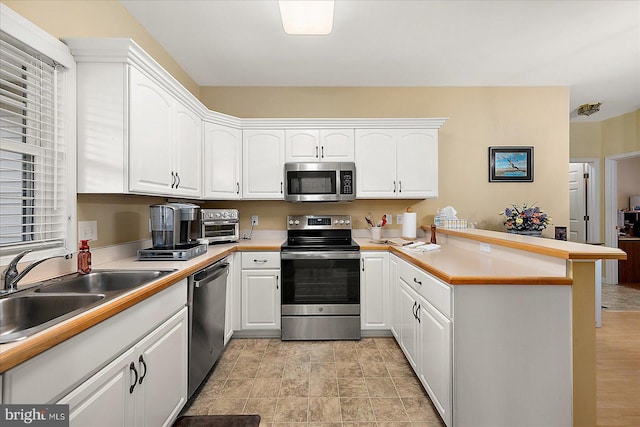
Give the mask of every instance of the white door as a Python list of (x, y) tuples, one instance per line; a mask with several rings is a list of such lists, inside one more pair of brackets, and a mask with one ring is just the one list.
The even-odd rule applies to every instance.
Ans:
[(285, 133), (286, 142), (285, 149), (285, 162), (313, 162), (320, 161), (319, 130), (286, 130)]
[(175, 185), (175, 176), (172, 176), (174, 160), (174, 137), (173, 132), (174, 100), (163, 88), (134, 68), (130, 67), (130, 92), (129, 107), (130, 111), (129, 128), (129, 191), (136, 192), (162, 194), (171, 194)]
[(187, 400), (187, 380), (188, 376), (187, 363), (187, 336), (188, 332), (187, 315), (187, 310), (185, 306), (181, 311), (151, 333), (136, 346), (137, 350), (135, 363), (137, 363), (139, 374), (138, 384), (134, 393), (138, 393), (139, 401), (136, 416), (137, 426), (170, 426), (175, 420)]
[(225, 200), (230, 199), (241, 199), (241, 194), (240, 180), (242, 163), (242, 130), (210, 123), (205, 123), (204, 128), (204, 198)]
[(395, 198), (397, 189), (396, 174), (396, 167), (395, 130), (368, 130), (356, 129), (355, 134), (356, 187), (356, 197), (361, 198)]
[(389, 312), (390, 305), (389, 290), (388, 257), (388, 253), (376, 251), (372, 252), (362, 252), (361, 257), (361, 329), (389, 329), (389, 321), (390, 317)]
[(242, 329), (280, 329), (281, 318), (280, 313), (281, 302), (280, 297), (279, 271), (275, 270), (242, 270)]
[(398, 190), (397, 194), (399, 198), (434, 198), (438, 196), (438, 134), (436, 129), (421, 129), (419, 130), (399, 130), (397, 141), (397, 170)]
[(133, 426), (134, 422), (136, 398), (134, 391), (138, 384), (133, 382), (138, 378), (137, 365), (131, 366), (134, 356), (134, 349), (131, 348), (98, 372), (66, 396), (56, 403), (69, 405), (69, 426), (76, 427), (94, 426), (98, 427), (125, 426)]
[(452, 389), (452, 357), (451, 340), (452, 322), (431, 305), (420, 297), (418, 301), (419, 305), (418, 313), (419, 323), (419, 365), (418, 369), (419, 377), (435, 406), (447, 425), (451, 425)]
[(248, 130), (243, 132), (243, 198), (250, 199), (265, 199), (280, 200), (284, 199), (284, 130)]
[(587, 239), (586, 231), (587, 223), (585, 220), (586, 212), (586, 204), (585, 181), (584, 175), (586, 172), (586, 164), (582, 163), (570, 163), (569, 168), (569, 188), (570, 212), (568, 240), (576, 242), (585, 242)]
[(174, 150), (175, 155), (174, 171), (177, 177), (173, 194), (182, 196), (200, 198), (201, 196), (202, 162), (202, 120), (193, 112), (179, 102), (176, 102), (175, 127), (176, 132)]
[(399, 316), (400, 322), (400, 333), (401, 339), (400, 344), (410, 364), (415, 371), (417, 368), (417, 327), (418, 323), (416, 319), (417, 302), (416, 304), (415, 294), (409, 285), (400, 280), (400, 290), (399, 292), (400, 298), (399, 306), (400, 310)]
[(320, 161), (327, 162), (353, 162), (355, 157), (354, 148), (354, 129), (325, 129), (320, 131)]

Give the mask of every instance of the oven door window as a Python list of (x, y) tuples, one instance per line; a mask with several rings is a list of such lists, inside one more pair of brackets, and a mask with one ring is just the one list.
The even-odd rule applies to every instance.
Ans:
[(336, 180), (336, 171), (287, 171), (287, 177), (288, 193), (291, 195), (313, 195), (336, 194), (337, 183)]
[(203, 227), (203, 238), (211, 238), (230, 237), (234, 237), (236, 228), (235, 224), (219, 224), (221, 225), (213, 224), (204, 224)]
[(359, 259), (335, 260), (320, 260), (316, 259), (304, 260), (281, 260), (283, 278), (282, 285), (282, 304), (359, 304), (360, 298)]

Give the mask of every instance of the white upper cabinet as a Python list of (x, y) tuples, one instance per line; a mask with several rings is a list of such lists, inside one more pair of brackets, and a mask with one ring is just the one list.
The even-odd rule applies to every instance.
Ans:
[(243, 178), (242, 182), (243, 192), (243, 198), (248, 199), (284, 200), (284, 148), (285, 134), (284, 130), (244, 130), (243, 135)]
[(356, 180), (357, 198), (435, 198), (438, 194), (438, 129), (357, 129), (355, 135)]
[(207, 199), (228, 200), (236, 200), (241, 198), (242, 142), (242, 131), (231, 127), (205, 122), (204, 127), (204, 181), (203, 198)]
[(129, 67), (129, 141), (130, 167), (129, 191), (135, 192), (200, 198), (202, 128), (201, 119), (175, 98), (164, 88), (135, 68)]
[(304, 130), (292, 129), (285, 132), (286, 143), (285, 152), (285, 162), (354, 162), (354, 129), (326, 129)]

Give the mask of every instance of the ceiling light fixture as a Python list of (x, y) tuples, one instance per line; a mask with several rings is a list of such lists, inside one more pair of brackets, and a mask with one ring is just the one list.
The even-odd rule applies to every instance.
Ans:
[(279, 0), (278, 3), (284, 31), (288, 34), (293, 35), (328, 35), (332, 30), (333, 26), (334, 4), (334, 0)]
[(580, 105), (577, 109), (577, 114), (579, 115), (583, 115), (590, 116), (590, 115), (599, 111), (601, 103), (597, 103)]

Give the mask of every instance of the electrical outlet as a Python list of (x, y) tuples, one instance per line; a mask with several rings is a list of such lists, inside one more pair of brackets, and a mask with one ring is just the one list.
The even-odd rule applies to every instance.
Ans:
[(480, 243), (480, 250), (481, 252), (490, 253), (491, 251), (491, 245), (487, 243)]
[(90, 221), (78, 221), (78, 240), (90, 240), (94, 241), (97, 240), (97, 221), (94, 220)]
[(254, 225), (258, 225), (258, 215), (252, 215), (251, 218), (251, 224)]
[(402, 224), (402, 214), (397, 214), (396, 219), (396, 223), (398, 224)]
[(386, 214), (386, 222), (387, 220), (386, 224), (389, 225), (393, 224), (393, 215), (391, 214)]

